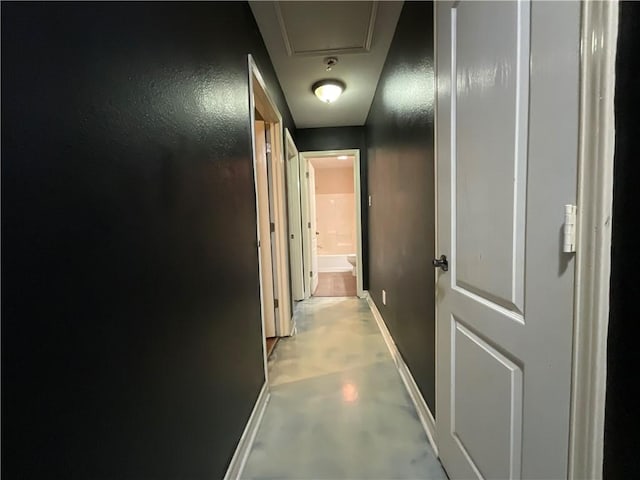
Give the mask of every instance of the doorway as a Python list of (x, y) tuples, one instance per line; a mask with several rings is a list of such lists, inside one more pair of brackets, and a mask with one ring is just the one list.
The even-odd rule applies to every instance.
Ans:
[(363, 296), (362, 269), (362, 239), (359, 166), (360, 158), (360, 150), (333, 150), (327, 151), (301, 152), (300, 157), (300, 178), (302, 202), (304, 297), (319, 296)]
[(265, 359), (265, 375), (267, 375), (267, 357), (273, 350), (278, 338), (291, 335), (292, 327), (291, 289), (289, 277), (287, 234), (288, 222), (285, 203), (286, 197), (282, 118), (267, 90), (264, 81), (251, 56), (249, 56), (249, 75), (254, 174), (256, 197), (257, 229), (257, 242), (260, 278), (261, 315), (263, 334), (263, 351)]

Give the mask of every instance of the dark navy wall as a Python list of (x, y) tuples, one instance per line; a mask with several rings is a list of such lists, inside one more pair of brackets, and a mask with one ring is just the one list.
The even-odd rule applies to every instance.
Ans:
[(296, 145), (300, 152), (309, 151), (315, 151), (349, 149), (360, 149), (360, 156), (361, 193), (362, 233), (363, 277), (363, 289), (368, 289), (369, 282), (368, 238), (368, 206), (367, 156), (366, 129), (362, 126), (353, 126), (349, 127), (337, 127), (300, 129), (296, 130)]
[(289, 128), (294, 126), (247, 2), (163, 3), (2, 3), (2, 478), (129, 479), (210, 479), (222, 477), (264, 381), (261, 339), (255, 201), (251, 155), (247, 55), (254, 54)]
[[(372, 196), (372, 206), (369, 210), (369, 291), (382, 314), (431, 411), (435, 412), (435, 354), (434, 273), (431, 261), (435, 254), (434, 177), (434, 82), (433, 2), (405, 2), (367, 120), (367, 140), (369, 148), (369, 192)], [(387, 306), (382, 304), (381, 291), (385, 289), (387, 296)]]
[(604, 477), (611, 480), (623, 478), (640, 478), (640, 460), (637, 437), (640, 426), (637, 395), (635, 391), (640, 365), (640, 351), (638, 344), (640, 309), (638, 301), (640, 297), (640, 284), (637, 279), (640, 268), (640, 231), (638, 227), (638, 186), (640, 182), (640, 123), (638, 119), (638, 109), (640, 103), (638, 50), (640, 46), (640, 4), (633, 2), (621, 2), (616, 72), (615, 113), (616, 133), (612, 238), (612, 256), (610, 294), (610, 316), (608, 332), (607, 377), (604, 452)]

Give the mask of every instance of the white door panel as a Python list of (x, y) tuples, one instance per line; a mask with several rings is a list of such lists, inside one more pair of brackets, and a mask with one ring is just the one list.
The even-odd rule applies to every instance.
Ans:
[(290, 261), (292, 292), (293, 299), (299, 301), (304, 299), (304, 277), (303, 268), (302, 233), (301, 194), (299, 162), (298, 151), (288, 133), (287, 135), (288, 139), (286, 152), (287, 158), (287, 195), (290, 255)]
[(524, 2), (440, 2), (436, 4), (437, 40), (438, 253), (449, 257), (449, 271), (438, 273), (437, 298), (438, 375), (437, 382), (437, 435), (441, 459), (451, 478), (566, 478), (571, 373), (573, 265), (571, 257), (561, 253), (560, 237), (564, 203), (575, 203), (578, 133), (579, 3), (534, 3)]
[(478, 468), (486, 478), (499, 479), (513, 478), (520, 467), (519, 463), (521, 450), (519, 443), (520, 435), (519, 427), (522, 422), (522, 369), (485, 341), (463, 326), (454, 316), (452, 324), (452, 356), (455, 363), (453, 393), (454, 416), (452, 423), (454, 434), (473, 455)]
[(457, 79), (457, 95), (452, 99), (456, 106), (453, 117), (456, 127), (452, 132), (452, 145), (455, 157), (455, 191), (453, 195), (457, 210), (455, 236), (456, 279), (459, 286), (508, 308), (522, 313), (524, 290), (523, 276), (524, 260), (524, 225), (525, 221), (527, 121), (529, 38), (529, 6), (524, 3), (507, 2), (495, 4), (464, 2), (452, 11), (452, 38), (456, 40), (451, 52), (457, 59), (452, 65), (451, 76)]
[(270, 227), (270, 211), (268, 167), (266, 143), (266, 130), (265, 123), (261, 121), (255, 121), (255, 154), (258, 209), (259, 237), (260, 270), (262, 289), (262, 307), (264, 314), (265, 335), (267, 338), (276, 336), (276, 319), (274, 307), (275, 289), (273, 278), (273, 269), (272, 246)]
[(311, 257), (311, 269), (312, 273), (311, 282), (311, 294), (314, 293), (318, 285), (319, 276), (318, 275), (318, 241), (317, 222), (315, 178), (315, 169), (312, 164), (308, 160), (309, 184), (309, 205), (310, 219)]

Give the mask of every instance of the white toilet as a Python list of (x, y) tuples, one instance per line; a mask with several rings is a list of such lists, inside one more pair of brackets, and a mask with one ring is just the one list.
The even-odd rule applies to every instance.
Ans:
[(347, 255), (347, 260), (352, 266), (352, 274), (354, 277), (357, 276), (357, 267), (356, 263), (357, 257), (355, 254), (350, 254), (352, 255)]

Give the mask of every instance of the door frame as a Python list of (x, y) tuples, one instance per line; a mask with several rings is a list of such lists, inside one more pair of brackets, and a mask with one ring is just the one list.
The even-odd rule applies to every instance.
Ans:
[(308, 190), (307, 199), (308, 212), (309, 212), (307, 225), (309, 234), (308, 237), (310, 242), (310, 246), (307, 250), (309, 253), (308, 257), (309, 261), (309, 276), (308, 274), (310, 288), (306, 289), (313, 295), (319, 283), (319, 247), (317, 209), (317, 198), (314, 196), (317, 195), (316, 172), (315, 166), (310, 162), (305, 162), (306, 172), (306, 180), (304, 183)]
[[(304, 271), (303, 248), (302, 236), (303, 232), (301, 216), (300, 212), (302, 211), (301, 196), (300, 165), (299, 152), (291, 135), (288, 129), (285, 128), (285, 151), (288, 217), (289, 235), (289, 251), (291, 282), (291, 294), (294, 301), (304, 300)], [(289, 162), (294, 162), (293, 167), (294, 175), (289, 175)], [(292, 211), (294, 205), (296, 205), (298, 212)]]
[[(587, 2), (582, 4), (581, 20), (580, 99), (580, 119), (577, 194), (578, 217), (576, 227), (576, 259), (574, 302), (574, 345), (572, 371), (568, 479), (602, 478), (606, 389), (607, 334), (609, 316), (609, 286), (611, 255), (611, 228), (615, 134), (614, 100), (615, 90), (615, 68), (618, 22), (618, 1), (606, 2)], [(435, 244), (434, 259), (438, 254), (438, 154), (438, 122), (434, 121)], [(437, 38), (437, 18), (434, 14), (433, 42), (434, 46), (434, 64), (438, 63)], [(447, 388), (438, 374), (438, 346), (436, 341), (436, 388)], [(435, 314), (437, 319), (439, 304), (435, 301)], [(436, 101), (435, 105), (434, 119), (438, 118)], [(436, 339), (439, 325), (436, 321)]]
[(310, 255), (311, 239), (308, 228), (303, 227), (309, 223), (309, 191), (305, 180), (308, 169), (308, 163), (310, 158), (329, 157), (340, 155), (346, 155), (353, 156), (355, 206), (357, 245), (356, 258), (357, 268), (357, 296), (362, 298), (366, 295), (363, 288), (362, 241), (362, 209), (360, 163), (360, 149), (342, 149), (340, 150), (309, 151), (299, 152), (300, 164), (300, 179), (302, 202), (303, 248), (304, 272), (304, 294), (306, 299), (311, 297), (311, 290), (309, 273), (311, 270), (311, 259)]
[(300, 166), (299, 164), (300, 174), (301, 198), (301, 219), (302, 227), (303, 263), (303, 288), (305, 300), (311, 298), (311, 285), (310, 272), (312, 268), (311, 251), (310, 210), (309, 196), (310, 194), (307, 181), (308, 175), (308, 160), (305, 156), (304, 152), (299, 152)]
[[(285, 202), (284, 141), (282, 117), (252, 56), (248, 54), (248, 78), (252, 156), (256, 202), (256, 216), (257, 248), (260, 253), (260, 237), (259, 220), (261, 215), (269, 215), (269, 212), (262, 212), (258, 204), (258, 182), (256, 158), (256, 144), (255, 123), (257, 110), (269, 126), (271, 149), (271, 155), (268, 159), (272, 174), (268, 182), (268, 189), (273, 198), (274, 211), (273, 218), (275, 225), (273, 237), (273, 250), (274, 256), (272, 260), (274, 279), (274, 297), (279, 301), (276, 311), (275, 328), (276, 336), (286, 336), (291, 334), (292, 320), (289, 280), (287, 237), (287, 219)], [(260, 274), (260, 283), (261, 320), (265, 379), (267, 375), (267, 356), (265, 332), (265, 314), (266, 302), (271, 303), (271, 299), (264, 298), (262, 275), (263, 266), (258, 252), (258, 262)]]
[(611, 256), (611, 226), (613, 195), (613, 177), (615, 134), (614, 100), (618, 21), (618, 2), (586, 2), (582, 4), (581, 36), (580, 125), (578, 176), (578, 208), (576, 248), (576, 270), (573, 369), (572, 374), (572, 394), (568, 474), (569, 479), (602, 478), (607, 356), (607, 332), (609, 317), (609, 287)]

